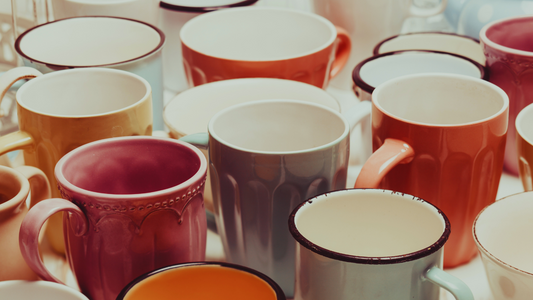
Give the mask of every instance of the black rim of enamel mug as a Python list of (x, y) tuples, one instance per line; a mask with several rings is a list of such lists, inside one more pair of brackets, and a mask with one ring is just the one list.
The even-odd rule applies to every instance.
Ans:
[(160, 1), (160, 7), (166, 9), (176, 11), (185, 12), (198, 13), (202, 13), (214, 11), (226, 8), (248, 6), (256, 3), (259, 0), (251, 0), (239, 1), (237, 0), (233, 3), (224, 5), (216, 6), (195, 7), (191, 6), (187, 6), (177, 5), (164, 1)]
[[(78, 17), (73, 17), (60, 19), (46, 23), (41, 24), (31, 28), (22, 33), (16, 40), (14, 46), (17, 53), (24, 58), (34, 63), (42, 64), (49, 68), (53, 70), (59, 70), (77, 68), (108, 67), (113, 66), (113, 67), (131, 62), (136, 61), (142, 58), (147, 57), (161, 50), (162, 50), (166, 37), (162, 30), (151, 24), (141, 21), (127, 18), (107, 16), (82, 16)], [(26, 55), (20, 48), (20, 44), (24, 36), (30, 32), (40, 27), (53, 23), (70, 20), (71, 19), (80, 19), (83, 18), (96, 18), (119, 19), (143, 24), (150, 27), (159, 34), (160, 40), (157, 46), (152, 50), (137, 57), (123, 61), (105, 64), (97, 65), (78, 66), (70, 65), (64, 65), (49, 63), (42, 61), (37, 60)]]
[(122, 300), (126, 297), (128, 292), (137, 284), (145, 279), (157, 274), (170, 270), (184, 267), (208, 265), (213, 266), (219, 266), (238, 270), (243, 271), (249, 273), (258, 277), (264, 281), (272, 288), (276, 295), (276, 299), (281, 300), (286, 300), (286, 297), (284, 293), (277, 283), (269, 277), (263, 273), (251, 268), (236, 264), (223, 262), (212, 262), (201, 261), (197, 262), (190, 262), (177, 264), (164, 267), (146, 273), (138, 277), (132, 281), (125, 287), (124, 287), (120, 293), (115, 300)]
[[(381, 265), (402, 263), (419, 259), (434, 253), (443, 247), (448, 239), (451, 232), (450, 228), (450, 223), (446, 215), (438, 208), (434, 205), (420, 198), (407, 194), (390, 190), (374, 189), (346, 189), (344, 190), (329, 192), (316, 196), (301, 203), (293, 210), (289, 217), (289, 231), (298, 243), (311, 251), (323, 256), (336, 260), (355, 263), (374, 265)], [(350, 255), (337, 252), (321, 247), (310, 241), (301, 234), (296, 227), (295, 221), (295, 217), (299, 209), (305, 205), (310, 204), (317, 198), (327, 197), (328, 194), (351, 191), (352, 190), (362, 190), (379, 191), (408, 197), (415, 201), (422, 201), (433, 207), (443, 219), (445, 224), (444, 231), (438, 240), (431, 245), (421, 250), (401, 255), (393, 256), (373, 257)]]
[[(380, 55), (379, 50), (383, 44), (389, 41), (398, 37), (416, 35), (431, 34), (448, 35), (471, 40), (479, 44), (480, 42), (479, 40), (469, 36), (457, 34), (456, 33), (448, 32), (428, 31), (430, 32), (414, 32), (396, 35), (390, 37), (383, 40), (376, 45), (373, 50), (373, 55)], [(408, 49), (411, 50), (425, 50), (423, 49)], [(382, 52), (385, 53), (389, 53), (387, 52)]]
[(399, 51), (387, 52), (367, 58), (356, 65), (352, 73), (352, 79), (355, 86), (370, 94), (374, 91), (375, 87), (369, 85), (361, 78), (360, 73), (361, 70), (364, 65), (369, 62), (377, 59), (383, 57), (405, 53), (414, 53), (419, 52), (440, 54), (453, 56), (467, 61), (473, 64), (479, 69), (480, 73), (480, 79), (487, 81), (489, 77), (489, 73), (485, 67), (479, 63), (467, 57), (452, 53), (448, 52), (429, 50), (401, 50)]

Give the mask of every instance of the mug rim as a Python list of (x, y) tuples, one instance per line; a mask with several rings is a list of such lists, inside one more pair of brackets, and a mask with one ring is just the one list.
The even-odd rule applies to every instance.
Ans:
[(152, 276), (166, 271), (175, 269), (179, 268), (183, 268), (199, 266), (220, 266), (226, 268), (233, 269), (246, 272), (254, 275), (268, 284), (272, 288), (276, 295), (276, 299), (280, 300), (287, 299), (284, 293), (278, 284), (272, 279), (265, 274), (260, 272), (259, 271), (245, 266), (232, 263), (225, 262), (209, 261), (199, 261), (197, 262), (190, 262), (180, 263), (164, 267), (151, 271), (139, 276), (126, 285), (121, 291), (115, 300), (123, 300), (127, 294), (135, 285)]
[[(402, 76), (392, 79), (378, 86), (372, 93), (372, 105), (382, 113), (390, 118), (401, 121), (401, 122), (413, 125), (438, 128), (449, 128), (471, 126), (478, 125), (497, 118), (509, 110), (509, 97), (501, 88), (485, 80), (464, 75), (441, 73), (420, 73), (418, 74), (414, 74)], [(392, 114), (383, 108), (376, 99), (381, 90), (404, 80), (410, 80), (414, 78), (419, 78), (421, 77), (425, 78), (430, 77), (436, 78), (441, 77), (445, 77), (474, 82), (489, 88), (500, 95), (503, 103), (501, 108), (496, 112), (486, 118), (465, 123), (451, 124), (441, 124), (425, 123), (406, 119)]]
[[(384, 52), (380, 53), (379, 50), (383, 44), (389, 41), (397, 38), (403, 36), (422, 35), (426, 34), (445, 35), (452, 36), (465, 39), (468, 39), (475, 42), (479, 44), (480, 43), (479, 39), (474, 38), (469, 36), (458, 34), (459, 33), (449, 32), (429, 31), (427, 32), (410, 32), (391, 36), (381, 41), (374, 47), (372, 51), (373, 55), (377, 55), (385, 53), (389, 53), (388, 52)], [(427, 49), (407, 49), (410, 50), (425, 50)], [(436, 50), (427, 50), (429, 51), (438, 51)], [(396, 50), (399, 51), (403, 51), (401, 50)], [(394, 52), (396, 51), (392, 51), (390, 52)], [(449, 52), (444, 52), (447, 53)]]
[(476, 217), (473, 224), (472, 229), (472, 234), (475, 242), (479, 251), (486, 255), (488, 258), (497, 264), (507, 269), (516, 273), (524, 275), (533, 276), (533, 273), (521, 269), (517, 267), (511, 265), (505, 262), (497, 257), (485, 248), (479, 240), (478, 236), (476, 232), (478, 222), (482, 214), (488, 209), (494, 205), (498, 205), (502, 201), (513, 201), (513, 198), (520, 195), (529, 194), (533, 195), (533, 191), (525, 191), (506, 196), (501, 198), (495, 202), (489, 205), (482, 209)]
[[(303, 11), (279, 7), (255, 6), (248, 6), (244, 7), (234, 7), (236, 8), (218, 10), (214, 11), (209, 14), (201, 14), (193, 18), (185, 23), (180, 30), (179, 35), (182, 46), (191, 50), (204, 56), (223, 61), (256, 63), (267, 62), (274, 62), (283, 61), (301, 58), (317, 53), (327, 48), (333, 44), (337, 38), (337, 29), (333, 23), (320, 15)], [(316, 20), (330, 29), (331, 33), (331, 37), (324, 44), (306, 52), (302, 52), (297, 55), (267, 59), (235, 59), (209, 54), (202, 50), (191, 47), (183, 37), (185, 31), (196, 23), (201, 22), (206, 18), (210, 18), (214, 15), (227, 14), (237, 13), (240, 11), (280, 11), (289, 13), (295, 15), (303, 15)]]
[(30, 191), (30, 185), (28, 179), (15, 169), (5, 166), (0, 165), (0, 172), (7, 173), (16, 179), (20, 184), (20, 188), (16, 195), (15, 195), (6, 201), (0, 203), (0, 211), (11, 210), (21, 205), (20, 201), (27, 198)]
[(527, 114), (531, 114), (533, 109), (533, 103), (531, 103), (521, 110), (518, 114), (515, 120), (515, 126), (516, 130), (520, 137), (528, 143), (528, 144), (533, 145), (533, 137), (527, 136), (524, 134), (522, 126), (519, 126), (519, 125), (524, 117), (525, 119)]
[[(431, 255), (441, 249), (445, 244), (448, 239), (451, 232), (451, 226), (448, 218), (440, 209), (428, 201), (412, 195), (396, 191), (381, 189), (370, 189), (351, 188), (324, 193), (313, 197), (299, 204), (291, 213), (289, 217), (289, 230), (295, 240), (301, 245), (315, 253), (333, 259), (353, 263), (372, 265), (385, 265), (401, 263), (412, 261)], [(295, 217), (299, 210), (305, 205), (310, 204), (317, 198), (327, 198), (328, 194), (343, 193), (354, 193), (368, 191), (375, 193), (390, 193), (408, 198), (413, 201), (419, 201), (433, 208), (441, 216), (444, 223), (444, 229), (439, 239), (432, 244), (420, 250), (405, 254), (392, 256), (384, 256), (378, 257), (351, 255), (338, 252), (324, 248), (310, 241), (300, 233), (296, 226)]]
[[(117, 69), (96, 67), (92, 68), (77, 68), (60, 70), (44, 74), (31, 79), (21, 85), (16, 94), (16, 102), (23, 108), (35, 114), (49, 117), (62, 118), (77, 118), (79, 119), (106, 116), (114, 114), (118, 112), (125, 111), (137, 106), (151, 97), (152, 91), (150, 84), (145, 79), (138, 75), (127, 71)], [(68, 76), (68, 73), (75, 73), (77, 72), (81, 73), (88, 72), (96, 73), (101, 72), (106, 73), (116, 73), (117, 75), (134, 78), (144, 85), (146, 90), (145, 94), (133, 103), (127, 106), (114, 110), (96, 114), (78, 115), (69, 115), (46, 113), (38, 111), (31, 107), (30, 107), (20, 98), (24, 96), (24, 92), (37, 82), (60, 76)]]
[(173, 4), (169, 1), (161, 0), (159, 4), (160, 7), (168, 10), (189, 13), (202, 13), (214, 11), (226, 8), (238, 7), (243, 6), (247, 6), (255, 4), (259, 0), (234, 0), (228, 4), (212, 6), (189, 6)]
[[(14, 43), (14, 47), (17, 53), (24, 58), (32, 62), (44, 65), (50, 69), (54, 70), (69, 69), (104, 67), (114, 67), (138, 61), (162, 50), (164, 44), (166, 39), (165, 35), (161, 29), (151, 24), (138, 20), (121, 17), (109, 16), (79, 16), (75, 17), (72, 17), (55, 20), (50, 22), (37, 25), (27, 30), (18, 36)], [(54, 23), (76, 19), (90, 19), (88, 18), (99, 19), (103, 18), (106, 19), (115, 19), (138, 23), (149, 27), (153, 30), (160, 36), (160, 40), (157, 46), (156, 46), (150, 51), (134, 58), (129, 59), (117, 62), (93, 65), (69, 65), (50, 63), (35, 59), (25, 54), (20, 47), (23, 38), (29, 33), (43, 26)]]
[[(94, 141), (80, 146), (69, 152), (58, 161), (54, 169), (54, 174), (57, 180), (58, 184), (76, 193), (84, 195), (88, 197), (101, 199), (112, 200), (118, 199), (128, 201), (168, 195), (173, 194), (197, 181), (199, 181), (203, 178), (205, 179), (207, 172), (207, 160), (200, 150), (196, 147), (190, 144), (174, 139), (151, 136), (121, 136)], [(178, 184), (165, 189), (150, 192), (130, 194), (116, 194), (97, 192), (80, 187), (67, 180), (63, 171), (64, 165), (80, 152), (88, 151), (92, 148), (97, 147), (103, 144), (107, 144), (126, 143), (131, 141), (139, 143), (143, 141), (145, 145), (149, 143), (174, 144), (175, 147), (179, 146), (186, 148), (196, 154), (200, 162), (198, 169), (190, 178)]]
[(511, 54), (516, 55), (527, 57), (533, 57), (533, 51), (526, 51), (508, 47), (499, 44), (491, 40), (487, 36), (487, 32), (492, 26), (497, 25), (505, 25), (505, 23), (509, 23), (515, 21), (519, 21), (525, 19), (529, 19), (533, 25), (533, 15), (525, 15), (523, 16), (519, 16), (509, 17), (493, 21), (484, 25), (480, 31), (479, 35), (480, 37), (480, 41), (489, 47), (498, 51)]
[[(243, 152), (264, 155), (288, 155), (308, 153), (331, 147), (338, 144), (348, 136), (350, 132), (350, 126), (345, 118), (338, 112), (330, 108), (323, 105), (301, 100), (285, 99), (266, 99), (262, 100), (257, 100), (246, 102), (231, 106), (221, 110), (214, 115), (213, 115), (208, 124), (208, 131), (209, 137), (214, 139), (221, 144), (233, 149)], [(249, 149), (234, 145), (229, 143), (216, 134), (213, 125), (217, 118), (233, 110), (239, 109), (246, 106), (251, 106), (265, 103), (290, 103), (302, 105), (312, 106), (316, 108), (325, 110), (339, 118), (344, 124), (344, 129), (343, 133), (333, 140), (327, 143), (315, 147), (298, 150), (284, 151), (268, 151)]]
[[(367, 93), (372, 94), (377, 87), (374, 87), (364, 81), (360, 74), (361, 69), (364, 67), (366, 63), (379, 59), (383, 57), (391, 56), (406, 53), (417, 53), (417, 52), (438, 54), (441, 55), (449, 55), (461, 59), (465, 60), (470, 63), (477, 67), (480, 72), (480, 79), (488, 81), (489, 76), (489, 72), (487, 72), (485, 67), (476, 61), (467, 57), (457, 54), (449, 52), (432, 50), (416, 49), (412, 49), (408, 50), (401, 50), (381, 53), (365, 59), (357, 64), (354, 68), (352, 72), (352, 77), (353, 83)], [(419, 74), (424, 74), (422, 73), (415, 73), (417, 74), (412, 74), (400, 76), (389, 80), (392, 80), (402, 77)], [(437, 74), (451, 74), (453, 73), (434, 73)], [(455, 75), (461, 75), (459, 74), (453, 74)], [(471, 78), (477, 78), (476, 76)]]

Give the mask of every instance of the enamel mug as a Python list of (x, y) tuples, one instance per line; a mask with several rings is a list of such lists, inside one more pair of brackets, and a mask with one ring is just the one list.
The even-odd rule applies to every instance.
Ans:
[(533, 104), (531, 104), (520, 111), (520, 112), (517, 116), (515, 124), (516, 128), (517, 150), (519, 170), (519, 176), (522, 182), (523, 187), (525, 191), (529, 191), (533, 190), (533, 174), (532, 170), (533, 164)]
[(47, 300), (89, 300), (87, 297), (72, 288), (65, 286), (61, 284), (44, 281), (9, 280), (0, 282), (0, 300), (30, 300), (34, 299)]

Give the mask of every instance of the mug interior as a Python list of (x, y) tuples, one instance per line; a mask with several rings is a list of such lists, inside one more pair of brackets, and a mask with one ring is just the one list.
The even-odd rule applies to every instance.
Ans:
[(519, 135), (526, 141), (531, 145), (533, 145), (533, 105), (529, 105), (521, 110), (516, 119), (516, 129)]
[(139, 278), (123, 290), (117, 300), (132, 300), (151, 299), (168, 300), (175, 299), (177, 294), (181, 299), (199, 300), (203, 299), (238, 300), (252, 299), (263, 300), (269, 300), (284, 299), (283, 294), (280, 289), (271, 279), (256, 271), (240, 266), (222, 263), (192, 263), (188, 264), (176, 265), (157, 270)]
[(180, 37), (183, 44), (193, 50), (209, 56), (225, 59), (245, 61), (267, 61), (288, 59), (308, 55), (325, 48), (334, 42), (337, 34), (333, 24), (320, 16), (309, 13), (286, 9), (255, 7), (250, 8), (246, 7), (218, 11), (198, 16), (187, 22), (180, 31)]
[(26, 186), (26, 190), (23, 190), (23, 180), (27, 181), (23, 176), (16, 174), (14, 170), (9, 169), (9, 171), (7, 167), (0, 167), (0, 210), (3, 204), (19, 195), (22, 196), (23, 193), (29, 192), (29, 185)]
[(522, 18), (514, 18), (489, 24), (484, 34), (488, 40), (498, 45), (513, 49), (522, 51), (533, 52), (533, 34), (531, 30), (533, 27), (533, 17), (524, 17)]
[(533, 241), (530, 237), (533, 226), (533, 192), (524, 192), (501, 199), (492, 204), (483, 210), (476, 218), (473, 229), (474, 233), (474, 238), (479, 248), (493, 258), (503, 264), (516, 270), (529, 273), (533, 276), (533, 260), (531, 260), (531, 250), (533, 247)]
[(137, 59), (147, 55), (162, 47), (164, 39), (161, 31), (147, 24), (133, 20), (109, 17), (77, 17), (58, 20), (35, 27), (27, 31), (17, 39), (15, 47), (20, 55), (30, 60), (53, 65), (75, 67), (99, 66), (117, 64)]
[(213, 138), (230, 147), (244, 151), (267, 153), (286, 153), (308, 151), (333, 144), (347, 136), (349, 128), (346, 122), (340, 114), (324, 106), (296, 100), (258, 100), (233, 106), (221, 111), (214, 116), (209, 123), (209, 133)]
[(199, 178), (206, 169), (205, 159), (199, 150), (175, 140), (146, 137), (124, 137), (103, 140), (84, 145), (72, 151), (62, 158), (56, 167), (56, 175), (60, 184), (67, 183), (77, 188), (96, 193), (115, 194), (140, 194), (154, 192), (176, 187)]
[(110, 69), (98, 68), (77, 69), (56, 71), (33, 79), (24, 84), (17, 92), (17, 98), (18, 104), (33, 112), (46, 115), (71, 117), (78, 116), (91, 116), (105, 114), (124, 109), (137, 103), (150, 96), (151, 89), (148, 83), (140, 77), (128, 72)]
[(456, 75), (427, 73), (400, 77), (389, 81), (377, 87), (373, 94), (373, 103), (380, 110), (389, 115), (407, 122), (433, 126), (454, 126), (472, 124), (490, 119), (504, 112), (508, 107), (508, 96), (498, 87), (482, 80), (466, 76)]
[(309, 242), (329, 252), (362, 258), (386, 258), (404, 256), (424, 251), (443, 239), (441, 247), (449, 234), (449, 225), (444, 215), (432, 205), (418, 198), (400, 193), (382, 190), (362, 190), (355, 189), (332, 192), (324, 194), (311, 199), (299, 206), (293, 213), (295, 230)]

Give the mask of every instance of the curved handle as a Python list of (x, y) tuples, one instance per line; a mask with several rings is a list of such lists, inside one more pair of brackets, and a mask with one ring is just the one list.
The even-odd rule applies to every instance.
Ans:
[(0, 102), (4, 98), (5, 94), (14, 83), (22, 79), (31, 79), (43, 75), (42, 73), (35, 69), (30, 67), (18, 67), (9, 70), (4, 73), (0, 77)]
[(15, 150), (21, 150), (31, 148), (33, 147), (33, 139), (29, 133), (22, 131), (16, 131), (0, 137), (0, 155), (2, 155)]
[(208, 149), (209, 139), (209, 134), (205, 132), (201, 132), (203, 133), (197, 133), (184, 136), (178, 139), (178, 140), (189, 143), (201, 149), (207, 150)]
[(348, 61), (350, 55), (351, 49), (351, 39), (349, 33), (344, 29), (335, 25), (337, 32), (337, 46), (335, 54), (335, 58), (330, 71), (330, 79), (335, 77), (342, 69)]
[(415, 153), (412, 147), (406, 143), (400, 140), (388, 138), (380, 148), (371, 155), (364, 165), (356, 180), (354, 188), (378, 188), (379, 185), (384, 176), (396, 165), (411, 162)]
[(427, 271), (424, 277), (428, 280), (452, 293), (457, 300), (474, 300), (474, 297), (469, 287), (462, 281), (454, 276), (449, 274), (437, 267), (434, 267)]
[(440, 0), (440, 4), (435, 7), (429, 8), (424, 8), (418, 7), (412, 3), (414, 2), (412, 0), (411, 2), (410, 10), (409, 12), (411, 17), (429, 17), (442, 13), (446, 8), (447, 4), (447, 0)]
[[(19, 244), (22, 255), (27, 263), (33, 271), (43, 279), (54, 282), (63, 283), (49, 272), (46, 268), (40, 256), (38, 247), (39, 243), (38, 239), (41, 228), (49, 217), (54, 214), (61, 211), (69, 212), (69, 217), (76, 216), (70, 223), (72, 228), (77, 236), (84, 235), (88, 228), (88, 222), (84, 214), (78, 206), (66, 200), (57, 198), (42, 201), (33, 206), (23, 220), (19, 233)], [(66, 231), (68, 228), (64, 228)]]
[(348, 122), (350, 127), (350, 131), (352, 131), (355, 127), (358, 124), (365, 118), (370, 116), (372, 107), (371, 101), (364, 100), (366, 101), (361, 101), (356, 104), (346, 111), (342, 113), (342, 114)]
[(45, 174), (39, 169), (34, 167), (28, 166), (20, 166), (14, 169), (27, 178), (30, 184), (31, 194), (30, 204), (30, 208), (42, 200), (51, 198), (51, 189), (49, 181)]

